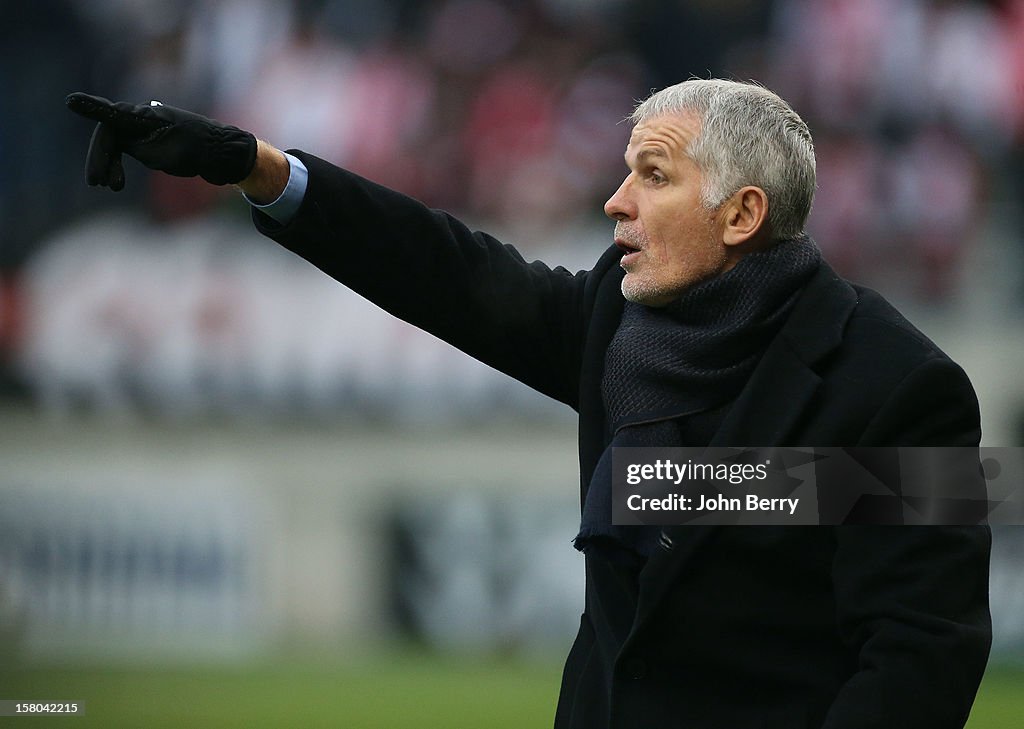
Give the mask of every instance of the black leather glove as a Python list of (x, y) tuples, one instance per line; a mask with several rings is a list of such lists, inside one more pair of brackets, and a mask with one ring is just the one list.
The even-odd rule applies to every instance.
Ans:
[(125, 180), (121, 154), (126, 153), (135, 158), (148, 168), (183, 177), (198, 176), (215, 185), (238, 183), (250, 174), (255, 163), (257, 151), (257, 139), (250, 133), (205, 117), (154, 101), (146, 105), (135, 105), (125, 102), (114, 102), (84, 93), (73, 93), (65, 99), (69, 109), (98, 123), (92, 136), (86, 162), (86, 182), (90, 185), (104, 185), (115, 191), (123, 189)]

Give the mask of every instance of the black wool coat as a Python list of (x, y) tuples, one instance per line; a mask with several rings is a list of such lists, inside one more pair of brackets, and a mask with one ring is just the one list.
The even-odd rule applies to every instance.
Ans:
[[(564, 670), (555, 729), (897, 729), (953, 729), (964, 724), (986, 664), (991, 638), (988, 598), (989, 530), (985, 527), (842, 526), (800, 527), (675, 526), (665, 528), (660, 548), (641, 571), (634, 619), (626, 635), (616, 635), (608, 612), (617, 588), (588, 556), (585, 610)], [(464, 226), (460, 221), (302, 152), (293, 151), (309, 169), (308, 191), (294, 220), (283, 227), (254, 210), (257, 228), (381, 307), (578, 411), (581, 497), (609, 440), (600, 390), (605, 351), (622, 315), (620, 253), (611, 247), (590, 271), (574, 273), (524, 261), (514, 249)], [(716, 446), (975, 446), (981, 438), (977, 399), (964, 372), (875, 292), (851, 285), (822, 263), (709, 444)]]

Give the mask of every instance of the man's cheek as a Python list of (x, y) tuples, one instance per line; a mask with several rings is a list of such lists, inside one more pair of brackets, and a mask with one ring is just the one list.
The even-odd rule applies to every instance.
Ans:
[(667, 262), (667, 253), (664, 238), (655, 231), (645, 231), (643, 251), (648, 264), (655, 264), (662, 265)]

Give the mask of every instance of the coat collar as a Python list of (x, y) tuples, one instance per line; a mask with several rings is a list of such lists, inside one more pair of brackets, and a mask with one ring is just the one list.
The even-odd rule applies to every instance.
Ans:
[(857, 293), (850, 284), (838, 276), (827, 263), (822, 262), (818, 270), (806, 286), (791, 315), (780, 333), (781, 337), (787, 341), (795, 354), (808, 366), (812, 366), (836, 349), (841, 344), (846, 324), (858, 302)]
[(803, 413), (820, 382), (816, 366), (840, 346), (846, 324), (857, 303), (856, 291), (823, 262), (801, 294), (783, 328), (770, 345), (711, 442), (710, 446), (759, 447), (781, 445)]

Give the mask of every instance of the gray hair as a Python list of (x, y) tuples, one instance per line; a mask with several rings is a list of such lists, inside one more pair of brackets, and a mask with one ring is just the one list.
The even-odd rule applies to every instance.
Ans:
[(705, 207), (715, 209), (742, 187), (752, 184), (764, 190), (768, 199), (768, 222), (772, 236), (777, 239), (788, 238), (801, 234), (811, 208), (815, 187), (815, 156), (809, 128), (784, 100), (761, 85), (718, 79), (692, 79), (658, 91), (637, 105), (630, 118), (635, 125), (661, 115), (692, 112), (698, 117), (701, 129), (686, 151), (705, 175), (702, 196)]

